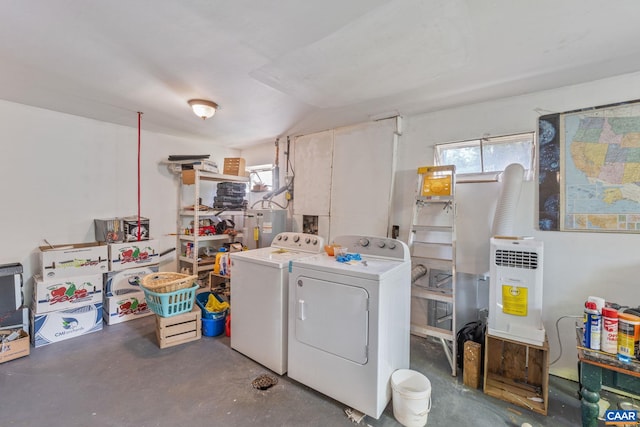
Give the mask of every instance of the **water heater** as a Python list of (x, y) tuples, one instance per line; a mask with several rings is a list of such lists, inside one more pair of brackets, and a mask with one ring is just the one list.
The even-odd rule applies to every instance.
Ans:
[(542, 267), (543, 251), (543, 242), (532, 239), (513, 237), (495, 237), (490, 239), (490, 299), (488, 333), (494, 336), (542, 346), (545, 340), (545, 331), (542, 320), (542, 305), (543, 271)]

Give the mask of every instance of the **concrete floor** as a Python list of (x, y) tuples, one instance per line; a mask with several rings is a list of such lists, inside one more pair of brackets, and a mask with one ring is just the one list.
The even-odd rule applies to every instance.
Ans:
[[(278, 384), (263, 392), (250, 386), (253, 379), (270, 371), (230, 348), (228, 337), (204, 337), (200, 340), (161, 350), (156, 343), (154, 315), (116, 325), (107, 326), (101, 331), (39, 348), (31, 348), (31, 356), (0, 364), (0, 426), (128, 427), (177, 426), (246, 426), (254, 424), (265, 426), (355, 426), (345, 415), (346, 406), (284, 376), (279, 377)], [(425, 374), (432, 382), (432, 408), (427, 421), (427, 426), (520, 426), (527, 421), (533, 426), (576, 426), (581, 424), (576, 383), (551, 376), (549, 413), (546, 417), (484, 395), (481, 390), (473, 390), (463, 386), (461, 376), (451, 377), (448, 364), (439, 344), (421, 338), (411, 337), (411, 368)], [(367, 416), (360, 425), (381, 426), (397, 426), (390, 402), (379, 421)]]

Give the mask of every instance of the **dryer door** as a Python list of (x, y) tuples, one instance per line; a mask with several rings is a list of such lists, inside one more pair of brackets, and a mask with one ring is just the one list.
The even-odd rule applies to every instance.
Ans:
[(368, 359), (367, 349), (368, 343), (368, 301), (369, 297), (368, 293), (364, 288), (307, 277), (302, 275), (297, 278), (295, 289), (296, 318), (295, 323), (295, 336), (297, 341), (359, 364), (366, 364)]

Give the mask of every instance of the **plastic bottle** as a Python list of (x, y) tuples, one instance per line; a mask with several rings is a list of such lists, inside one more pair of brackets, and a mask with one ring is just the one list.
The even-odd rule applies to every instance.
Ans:
[(602, 324), (601, 351), (613, 354), (617, 354), (618, 334), (618, 313), (615, 309), (607, 307), (602, 307)]
[(585, 348), (589, 348), (595, 350), (600, 350), (601, 332), (601, 316), (597, 309), (596, 303), (592, 301), (587, 301), (585, 304), (584, 331), (584, 337), (583, 344)]

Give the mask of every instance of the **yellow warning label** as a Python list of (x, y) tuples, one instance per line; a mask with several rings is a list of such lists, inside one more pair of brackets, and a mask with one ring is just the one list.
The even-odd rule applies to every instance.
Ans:
[(528, 312), (528, 288), (524, 287), (520, 287), (504, 284), (506, 285), (502, 285), (502, 295), (503, 311), (504, 313), (518, 316), (527, 316)]

